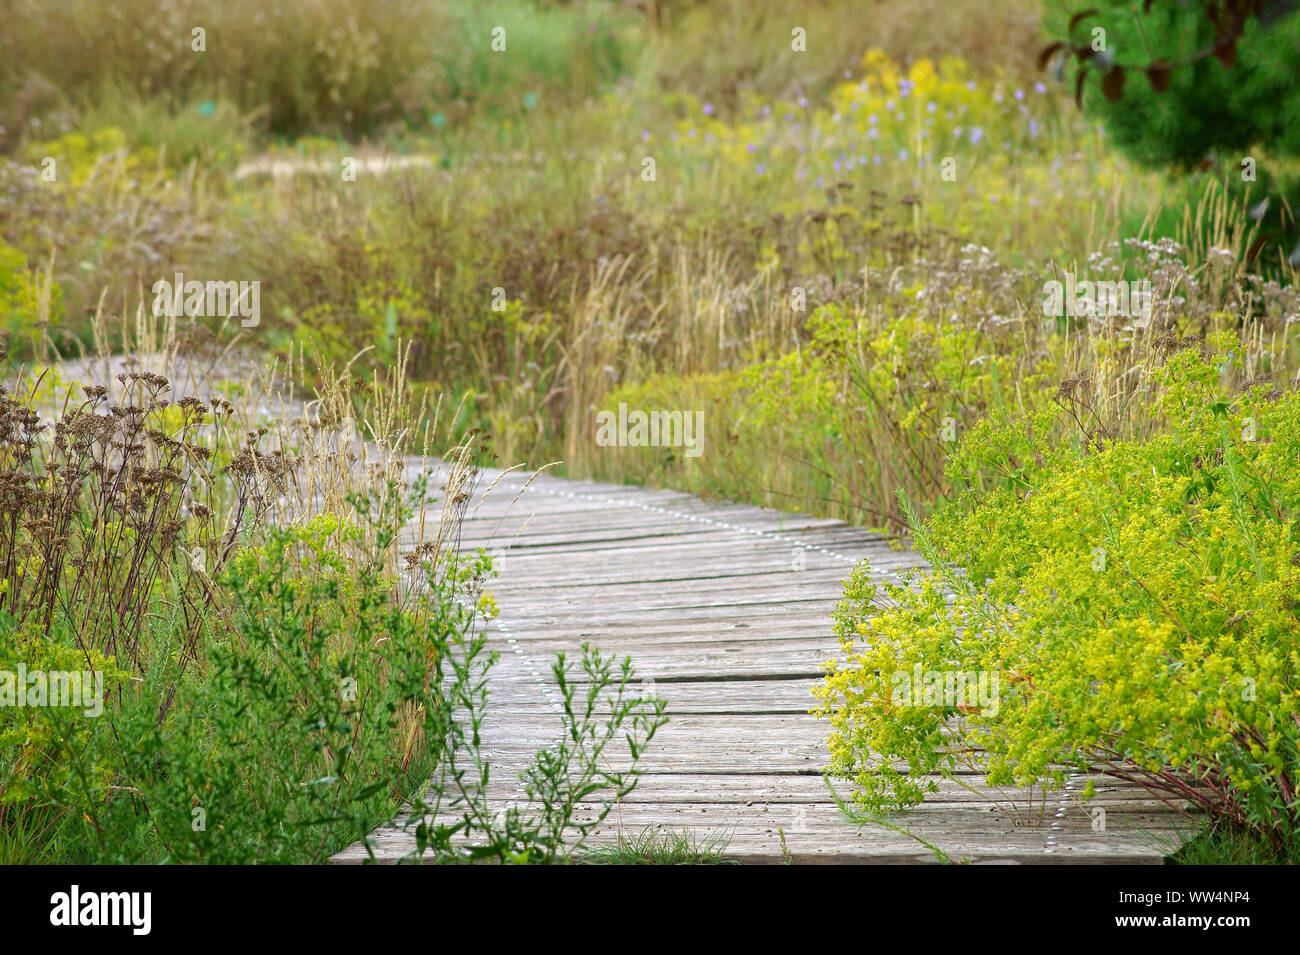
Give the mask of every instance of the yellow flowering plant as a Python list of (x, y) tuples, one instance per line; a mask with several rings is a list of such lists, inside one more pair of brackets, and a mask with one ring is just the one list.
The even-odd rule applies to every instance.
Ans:
[[(844, 658), (828, 663), (815, 711), (831, 721), (829, 774), (852, 781), (856, 805), (874, 813), (913, 805), (961, 767), (980, 768), (994, 785), (1050, 784), (1071, 768), (1101, 770), (1289, 844), (1300, 820), (1300, 501), (1300, 393), (1279, 396), (1263, 384), (1232, 392), (1225, 385), (1236, 363), (1227, 337), (1205, 349), (1176, 352), (1159, 372), (1155, 402), (1166, 427), (1146, 440), (1118, 440), (1099, 449), (1064, 413), (1047, 409), (1017, 420), (986, 420), (968, 434), (947, 465), (949, 481), (963, 492), (913, 533), (931, 568), (903, 584), (882, 583), (862, 564), (850, 578), (834, 619)], [(924, 672), (995, 674), (993, 705), (971, 706), (969, 700), (899, 698), (895, 680), (919, 665)]]

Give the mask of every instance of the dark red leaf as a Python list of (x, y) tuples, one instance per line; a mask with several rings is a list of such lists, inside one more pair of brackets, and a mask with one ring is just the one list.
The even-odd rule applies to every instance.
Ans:
[(1216, 43), (1214, 51), (1214, 56), (1218, 59), (1225, 69), (1231, 68), (1235, 62), (1236, 54), (1236, 46), (1235, 39), (1231, 38), (1227, 38)]
[(1052, 57), (1066, 46), (1065, 42), (1057, 41), (1047, 46), (1040, 52), (1038, 57), (1037, 66), (1040, 71), (1045, 69)]
[(1075, 101), (1078, 108), (1082, 109), (1083, 103), (1084, 80), (1088, 72), (1086, 68), (1081, 68), (1078, 74), (1076, 81)]
[(1100, 11), (1095, 8), (1090, 8), (1073, 16), (1069, 22), (1068, 33), (1072, 35), (1074, 29), (1077, 24), (1084, 19), (1090, 16), (1099, 15)]
[(1154, 91), (1162, 94), (1169, 86), (1171, 75), (1171, 68), (1169, 62), (1162, 60), (1155, 60), (1146, 69), (1146, 75)]
[(1259, 237), (1248, 250), (1245, 257), (1247, 262), (1253, 262), (1270, 240), (1272, 236), (1270, 234)]
[(1104, 75), (1102, 82), (1102, 91), (1108, 100), (1116, 101), (1121, 100), (1125, 81), (1125, 72), (1123, 68), (1114, 67)]

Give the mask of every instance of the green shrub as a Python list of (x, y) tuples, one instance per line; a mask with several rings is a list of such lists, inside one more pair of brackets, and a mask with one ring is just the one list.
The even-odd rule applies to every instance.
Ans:
[(59, 323), (63, 316), (62, 288), (47, 276), (42, 277), (37, 271), (29, 268), (24, 254), (0, 240), (0, 338), (12, 353), (36, 351), (44, 337), (46, 326)]
[[(196, 168), (182, 176), (159, 164), (159, 153), (148, 147), (130, 151), (121, 129), (104, 128), (88, 133), (70, 133), (51, 140), (28, 143), (20, 161), (0, 158), (0, 188), (6, 199), (0, 203), (0, 241), (25, 255), (29, 268), (49, 269), (53, 282), (48, 315), (29, 295), (22, 302), (24, 313), (17, 321), (29, 329), (43, 322), (58, 323), (66, 310), (62, 332), (79, 335), (84, 343), (93, 341), (88, 317), (105, 293), (111, 308), (172, 273), (174, 262), (204, 263), (194, 256), (222, 247), (229, 235), (214, 231), (209, 214), (210, 197)], [(42, 179), (45, 158), (53, 160), (54, 180)], [(51, 328), (52, 340), (61, 348), (72, 344)]]
[(133, 155), (161, 159), (170, 168), (181, 169), (193, 163), (205, 169), (233, 169), (251, 148), (253, 117), (241, 113), (234, 104), (224, 99), (197, 99), (173, 104), (134, 93), (106, 88), (101, 90), (95, 104), (83, 110), (78, 119), (78, 128), (101, 136), (104, 131), (116, 131), (122, 138), (121, 147), (129, 148)]
[(1016, 403), (1014, 385), (1018, 377), (1032, 383), (1040, 373), (1023, 361), (1015, 342), (997, 341), (985, 325), (935, 322), (917, 313), (877, 321), (857, 309), (832, 302), (815, 310), (809, 319), (807, 347), (729, 372), (689, 379), (661, 376), (613, 390), (601, 407), (666, 408), (705, 408), (708, 449), (694, 462), (672, 451), (630, 449), (604, 455), (595, 463), (602, 474), (618, 474), (618, 466), (655, 475), (735, 496), (767, 495), (764, 504), (822, 513), (896, 531), (906, 526), (894, 498), (898, 488), (925, 501), (939, 500), (947, 491), (943, 463), (961, 424)]
[[(76, 841), (67, 837), (69, 814), (82, 806), (74, 806), (70, 794), (91, 789), (105, 793), (115, 780), (117, 767), (108, 751), (92, 743), (104, 726), (100, 721), (105, 705), (129, 683), (131, 675), (98, 650), (80, 648), (62, 624), (47, 632), (39, 619), (20, 624), (8, 610), (0, 609), (0, 864), (67, 861)], [(76, 687), (55, 706), (50, 692), (52, 675), (76, 675)], [(45, 688), (43, 697), (34, 697), (26, 679), (35, 674)]]
[(494, 809), (486, 797), (492, 768), (481, 753), (480, 733), (488, 703), (488, 673), (495, 657), (484, 654), (482, 638), (452, 646), (439, 673), (450, 674), (452, 688), (441, 701), (449, 743), (428, 790), (414, 802), (406, 828), (415, 835), (412, 857), (444, 864), (484, 861), (548, 864), (581, 859), (586, 839), (635, 788), (640, 777), (639, 759), (666, 719), (664, 699), (639, 697), (631, 691), (636, 684), (630, 658), (615, 659), (584, 643), (580, 663), (574, 667), (561, 652), (551, 668), (561, 700), (554, 742), (538, 750), (522, 774), (524, 799)]
[[(106, 673), (107, 697), (102, 716), (54, 707), (0, 708), (0, 749), (7, 770), (0, 777), (0, 846), (20, 862), (54, 851), (56, 860), (103, 863), (316, 863), (368, 833), (407, 802), (417, 851), (436, 861), (564, 862), (638, 779), (637, 759), (662, 722), (663, 702), (635, 697), (631, 666), (585, 648), (578, 680), (562, 656), (553, 669), (564, 706), (555, 744), (540, 751), (524, 776), (526, 799), (498, 813), (483, 798), (491, 768), (479, 748), (492, 662), (474, 618), (496, 612), (490, 595), (481, 589), (491, 565), (485, 555), (436, 568), (417, 554), (408, 563), (413, 579), (399, 582), (384, 574), (382, 557), (415, 510), (391, 490), (384, 499), (400, 503), (375, 510), (369, 498), (357, 500), (359, 518), (376, 528), (376, 560), (357, 566), (344, 555), (363, 538), (360, 527), (324, 514), (293, 530), (266, 529), (232, 559), (219, 584), (231, 598), (230, 626), (213, 628), (201, 665), (179, 672), (186, 634), (159, 604), (150, 666), (136, 680), (99, 654), (86, 655), (62, 628), (48, 635), (1, 617), (0, 667), (89, 669)], [(593, 801), (602, 807), (592, 819), (577, 817)]]
[[(232, 597), (231, 626), (213, 633), (199, 665), (182, 674), (174, 661), (183, 657), (185, 632), (161, 611), (150, 637), (155, 652), (137, 682), (105, 662), (113, 679), (103, 717), (56, 724), (40, 742), (16, 732), (22, 724), (63, 712), (53, 707), (5, 711), (7, 749), (25, 755), (0, 788), (6, 803), (59, 812), (64, 841), (78, 848), (72, 858), (92, 862), (313, 862), (364, 836), (426, 778), (439, 747), (429, 745), (430, 687), (452, 628), (469, 628), (474, 608), (459, 608), (454, 599), (475, 569), (467, 565), (433, 581), (422, 614), (413, 614), (393, 600), (393, 584), (372, 565), (354, 572), (341, 548), (359, 539), (359, 529), (325, 514), (294, 530), (268, 530), (261, 542), (237, 554), (218, 584)], [(27, 641), (50, 658), (86, 659), (73, 641), (56, 635)]]
[[(121, 766), (147, 813), (163, 861), (217, 863), (315, 862), (364, 835), (423, 781), (439, 753), (436, 737), (431, 748), (425, 715), (436, 658), (452, 628), (469, 627), (471, 620), (452, 600), (467, 570), (436, 581), (422, 618), (406, 612), (392, 598), (393, 584), (371, 566), (354, 573), (338, 547), (351, 532), (347, 524), (326, 515), (291, 531), (269, 531), (265, 541), (235, 556), (222, 583), (234, 597), (234, 630), (211, 643), (202, 677), (191, 680), (160, 725), (154, 705), (130, 707), (111, 721), (122, 744)], [(99, 825), (109, 831), (120, 830), (137, 807), (116, 799), (101, 811), (120, 817)], [(149, 861), (119, 857), (119, 846), (105, 842), (96, 861)]]
[[(457, 2), (448, 4), (444, 41), (429, 44), (433, 64), (431, 108), (455, 118), (521, 118), (553, 97), (566, 106), (598, 93), (635, 66), (635, 20), (615, 6), (596, 3), (564, 4), (498, 0), (492, 3)], [(497, 51), (492, 45), (494, 29), (504, 29), (505, 50)]]
[[(564, 705), (556, 744), (539, 751), (524, 781), (529, 800), (497, 819), (483, 800), (490, 767), (480, 748), (492, 658), (476, 618), (494, 615), (487, 555), (458, 559), (444, 540), (417, 533), (413, 551), (399, 553), (399, 537), (427, 514), (426, 479), (367, 486), (329, 446), (303, 440), (265, 453), (266, 428), (246, 433), (237, 453), (227, 442), (231, 405), (188, 398), (170, 404), (168, 380), (151, 372), (121, 374), (122, 405), (99, 385), (68, 395), (50, 436), (37, 410), (60, 402), (58, 394), (22, 380), (18, 396), (0, 389), (0, 858), (7, 862), (174, 863), (318, 862), (368, 833), (407, 803), (418, 844), (435, 861), (563, 861), (636, 781), (638, 756), (662, 722), (663, 703), (634, 697), (632, 668), (585, 647), (579, 676), (560, 658), (554, 671)], [(81, 706), (53, 702), (44, 689), (20, 702), (25, 674), (78, 673)], [(469, 446), (454, 449), (441, 530), (455, 525), (470, 494), (455, 490), (471, 466)], [(376, 441), (407, 413), (397, 376), (373, 388), (396, 402), (373, 428)], [(323, 416), (354, 410), (349, 387), (335, 383), (317, 406)], [(289, 494), (307, 494), (316, 516), (281, 525)], [(304, 487), (295, 480), (300, 465), (323, 483)], [(594, 819), (578, 817), (594, 802), (601, 806)], [(321, 506), (335, 500), (347, 518)]]
[[(924, 778), (978, 765), (994, 784), (1059, 782), (1066, 767), (1100, 766), (1284, 844), (1295, 845), (1300, 777), (1300, 641), (1300, 479), (1291, 465), (1300, 453), (1300, 393), (1276, 395), (1266, 383), (1234, 393), (1224, 388), (1240, 361), (1232, 338), (1224, 336), (1204, 356), (1193, 348), (1175, 354), (1163, 370), (1155, 404), (1167, 428), (1147, 439), (1098, 443), (1049, 409), (1021, 420), (987, 421), (967, 436), (948, 467), (949, 478), (967, 492), (916, 531), (916, 541), (933, 567), (908, 586), (877, 583), (863, 564), (856, 569), (834, 616), (845, 661), (828, 665), (817, 708), (832, 724), (830, 773), (853, 781), (857, 806), (875, 813), (914, 804), (935, 787)], [(962, 674), (984, 674), (994, 690), (991, 702), (950, 691)]]
[[(1142, 73), (1152, 63), (1177, 64), (1216, 45), (1216, 29), (1206, 0), (1184, 3), (1156, 3), (1139, 13), (1125, 0), (1108, 0), (1074, 26), (1074, 41), (1091, 48), (1094, 29), (1104, 32), (1103, 50), (1084, 61), (1094, 82), (1107, 73), (1107, 66), (1125, 73), (1122, 95), (1113, 99), (1092, 87), (1086, 99), (1088, 110), (1103, 120), (1118, 146), (1143, 163), (1191, 168), (1213, 152), (1236, 159), (1260, 147), (1293, 156), (1300, 155), (1300, 104), (1290, 68), (1300, 36), (1300, 18), (1281, 8), (1277, 17), (1247, 17), (1229, 66), (1213, 55), (1162, 72), (1168, 86), (1160, 92)], [(1064, 38), (1069, 16), (1084, 9), (1076, 11), (1051, 10), (1049, 24)]]
[[(1165, 167), (1183, 175), (1205, 165), (1213, 169), (1236, 202), (1252, 207), (1265, 228), (1256, 255), (1269, 243), (1273, 248), (1263, 259), (1269, 268), (1279, 266), (1278, 249), (1293, 268), (1299, 260), (1292, 254), (1296, 231), (1293, 211), (1300, 199), (1296, 160), (1300, 155), (1300, 95), (1295, 88), (1292, 64), (1300, 47), (1300, 17), (1288, 3), (1264, 4), (1244, 17), (1239, 30), (1234, 24), (1235, 6), (1206, 1), (1146, 4), (1138, 11), (1126, 0), (1111, 0), (1103, 4), (1080, 4), (1070, 11), (1050, 4), (1047, 18), (1050, 31), (1084, 53), (1073, 76), (1086, 72), (1084, 107), (1104, 123), (1107, 134), (1124, 153), (1148, 167)], [(1070, 31), (1069, 17), (1089, 10)]]

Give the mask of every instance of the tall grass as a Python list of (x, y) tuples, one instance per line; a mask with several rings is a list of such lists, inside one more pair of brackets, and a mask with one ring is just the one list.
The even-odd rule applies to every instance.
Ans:
[[(220, 168), (192, 168), (176, 194), (199, 197), (192, 207), (170, 211), (178, 238), (141, 244), (156, 264), (135, 274), (145, 285), (178, 256), (193, 254), (210, 273), (261, 278), (269, 320), (255, 334), (270, 347), (350, 365), (349, 377), (381, 382), (394, 366), (437, 391), (464, 394), (463, 419), (490, 431), (505, 463), (562, 459), (570, 473), (671, 483), (898, 529), (897, 490), (924, 502), (943, 498), (948, 440), (994, 408), (1030, 409), (1052, 398), (1063, 383), (1112, 429), (1125, 429), (1159, 342), (1241, 322), (1251, 361), (1281, 382), (1291, 355), (1282, 293), (1245, 287), (1254, 224), (1211, 183), (1173, 229), (1180, 252), (1160, 253), (1162, 181), (1117, 161), (1067, 101), (1010, 76), (976, 73), (969, 64), (898, 63), (874, 51), (828, 85), (822, 99), (774, 94), (725, 107), (682, 92), (629, 85), (561, 112), (526, 111), (509, 124), (455, 126), (433, 140), (434, 161), (347, 183), (335, 176), (326, 144), (320, 173), (231, 184)], [(1043, 280), (1067, 276), (1152, 277), (1163, 290), (1162, 318), (1145, 331), (1036, 320)], [(706, 411), (709, 449), (703, 458), (602, 448), (594, 444), (594, 413), (623, 399), (645, 406)], [(93, 152), (77, 162), (111, 201), (132, 167), (158, 158), (144, 151), (121, 152), (98, 174)], [(18, 177), (22, 204), (47, 209), (50, 191)], [(69, 223), (45, 244), (84, 249), (84, 232)], [(956, 160), (956, 182), (941, 177), (937, 159), (946, 151)], [(90, 186), (59, 200), (95, 207)], [(851, 332), (827, 332), (828, 305)], [(14, 219), (11, 242), (38, 249)], [(93, 276), (119, 261), (98, 251)], [(642, 178), (646, 157), (656, 163), (654, 180)], [(689, 43), (679, 30), (660, 41)], [(1266, 322), (1254, 313), (1270, 299)]]

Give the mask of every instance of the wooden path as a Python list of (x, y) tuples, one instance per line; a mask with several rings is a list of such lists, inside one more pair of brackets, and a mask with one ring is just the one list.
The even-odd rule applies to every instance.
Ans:
[[(521, 797), (518, 775), (535, 750), (554, 739), (558, 723), (550, 665), (557, 651), (576, 652), (585, 641), (633, 659), (638, 678), (667, 702), (668, 725), (658, 732), (642, 762), (646, 772), (633, 795), (615, 809), (590, 841), (605, 842), (652, 827), (694, 831), (699, 841), (725, 832), (728, 857), (745, 862), (935, 862), (937, 857), (916, 838), (873, 824), (859, 829), (837, 810), (822, 778), (827, 724), (808, 714), (821, 664), (838, 653), (829, 618), (853, 562), (868, 555), (876, 573), (889, 574), (920, 562), (916, 554), (892, 550), (882, 536), (834, 522), (739, 505), (706, 502), (687, 494), (539, 477), (521, 494), (526, 476), (515, 473), (502, 480), (464, 524), (463, 549), (487, 548), (502, 558), (502, 575), (493, 588), (502, 612), (490, 631), (502, 658), (495, 670), (485, 747), (494, 767), (491, 798), (502, 806)], [(976, 794), (952, 783), (894, 822), (960, 861), (1003, 863), (1159, 863), (1190, 824), (1135, 787), (1093, 776), (1099, 795), (1086, 810), (1076, 798), (1088, 778), (1079, 774), (1047, 800), (1047, 812), (1024, 813), (1025, 793), (983, 790), (980, 777), (969, 777)], [(402, 827), (390, 824), (371, 834), (377, 860), (395, 862), (410, 854), (414, 842)], [(334, 862), (364, 862), (366, 850), (359, 843), (334, 856)], [(1094, 817), (1095, 807), (1105, 808), (1104, 829)]]

